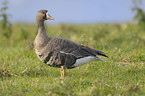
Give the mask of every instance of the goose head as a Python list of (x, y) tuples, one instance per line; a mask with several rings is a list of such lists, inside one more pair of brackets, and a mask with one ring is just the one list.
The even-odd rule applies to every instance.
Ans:
[(54, 18), (52, 18), (49, 14), (47, 10), (41, 10), (37, 13), (36, 20), (39, 21), (52, 20), (54, 20)]

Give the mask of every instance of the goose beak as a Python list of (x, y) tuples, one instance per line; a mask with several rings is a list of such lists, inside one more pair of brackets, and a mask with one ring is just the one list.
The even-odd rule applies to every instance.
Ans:
[(49, 20), (53, 20), (55, 19), (50, 16), (47, 16), (46, 19)]
[(55, 19), (51, 17), (48, 13), (47, 11), (46, 15), (46, 19), (49, 20), (53, 20)]
[(47, 18), (50, 20), (54, 20), (55, 19), (51, 17)]

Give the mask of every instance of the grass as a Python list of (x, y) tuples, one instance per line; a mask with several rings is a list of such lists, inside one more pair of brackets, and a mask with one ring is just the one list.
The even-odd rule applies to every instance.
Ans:
[(2, 35), (2, 30), (1, 28), (0, 39), (1, 37), (0, 44), (0, 96), (36, 96), (79, 96), (123, 96), (121, 95), (130, 96), (136, 96), (145, 95), (145, 64), (144, 66), (145, 58), (144, 60), (145, 54), (144, 49), (145, 39), (145, 30), (139, 26), (135, 24), (105, 24), (83, 25), (62, 25), (48, 26), (46, 27), (49, 37), (61, 37), (72, 40), (80, 44), (96, 49), (104, 51), (110, 58), (103, 58), (106, 62), (100, 62), (102, 61), (94, 62), (90, 62), (89, 64), (83, 65), (74, 69), (67, 70), (67, 74), (66, 78), (62, 79), (60, 77), (60, 69), (50, 67), (42, 63), (37, 57), (33, 48), (33, 42), (35, 37), (37, 33), (37, 28), (35, 25), (23, 24), (13, 24), (13, 30), (11, 38), (8, 39)]

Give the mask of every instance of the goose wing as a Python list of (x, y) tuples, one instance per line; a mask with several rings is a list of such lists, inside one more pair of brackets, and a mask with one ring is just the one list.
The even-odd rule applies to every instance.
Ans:
[(84, 46), (80, 45), (79, 44), (69, 40), (58, 37), (52, 38), (52, 36), (48, 43), (45, 47), (41, 53), (42, 58), (40, 58), (43, 62), (51, 66), (56, 67), (60, 67), (64, 65), (71, 68), (71, 65), (72, 67), (74, 63), (75, 65), (76, 60), (82, 58), (86, 57), (91, 56), (97, 57), (97, 55), (101, 55), (107, 57), (104, 53), (104, 52), (92, 49), (89, 48)]

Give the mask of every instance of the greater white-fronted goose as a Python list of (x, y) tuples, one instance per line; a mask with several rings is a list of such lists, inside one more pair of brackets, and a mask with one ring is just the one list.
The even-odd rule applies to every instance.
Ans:
[(35, 51), (39, 59), (46, 64), (53, 67), (61, 68), (61, 77), (64, 78), (65, 74), (65, 69), (71, 69), (89, 62), (94, 61), (100, 60), (106, 62), (103, 60), (96, 56), (98, 55), (102, 55), (101, 56), (107, 57), (104, 53), (104, 52), (92, 49), (79, 44), (74, 42), (70, 40), (65, 39), (60, 37), (48, 37), (45, 29), (44, 22), (46, 20), (55, 20), (49, 15), (47, 10), (40, 10), (37, 14), (36, 18), (38, 30), (38, 33), (35, 39), (34, 44)]

